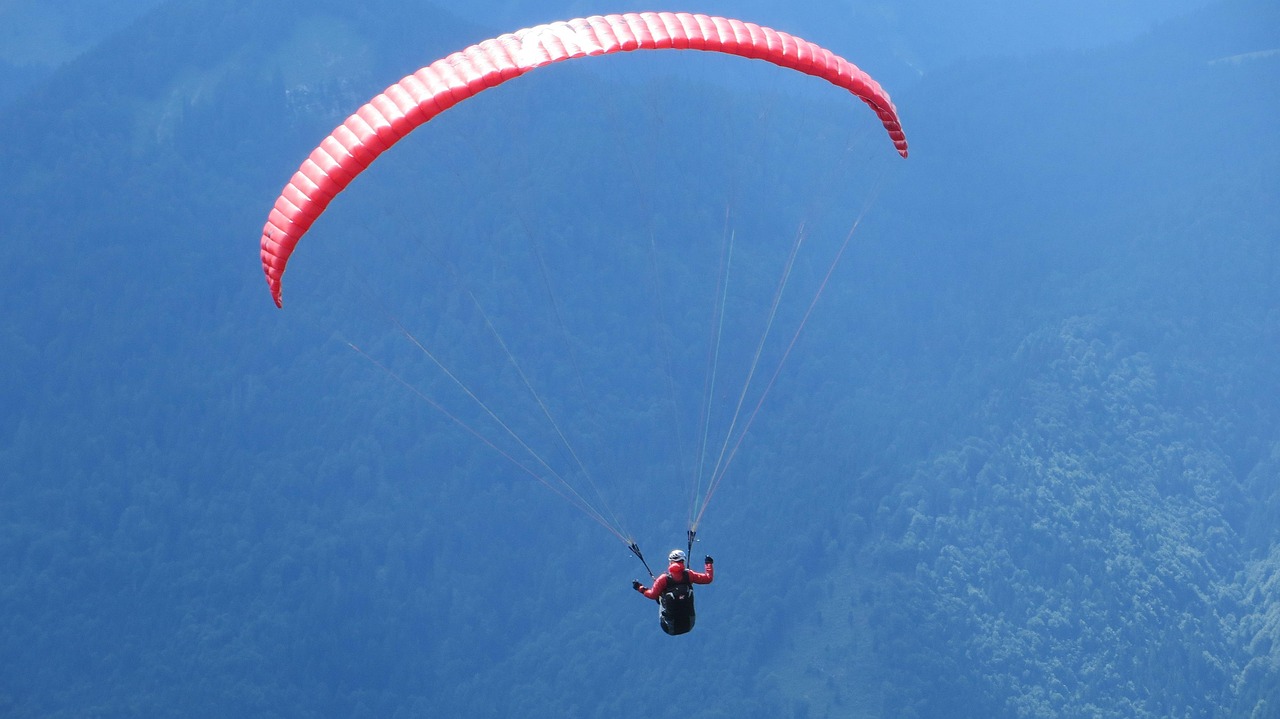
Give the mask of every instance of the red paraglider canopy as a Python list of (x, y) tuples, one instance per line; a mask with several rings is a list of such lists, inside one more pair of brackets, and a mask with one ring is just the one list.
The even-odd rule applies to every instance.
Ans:
[(282, 306), (281, 279), (290, 256), (298, 242), (331, 201), (380, 154), (417, 127), (464, 99), (539, 67), (568, 59), (645, 49), (694, 49), (758, 59), (824, 79), (855, 94), (875, 111), (901, 156), (907, 157), (907, 145), (893, 102), (878, 84), (850, 62), (817, 45), (788, 34), (738, 20), (690, 13), (653, 12), (589, 17), (531, 27), (479, 43), (437, 61), (394, 84), (359, 109), (320, 143), (290, 180), (275, 203), (261, 237), (261, 259), (275, 305)]

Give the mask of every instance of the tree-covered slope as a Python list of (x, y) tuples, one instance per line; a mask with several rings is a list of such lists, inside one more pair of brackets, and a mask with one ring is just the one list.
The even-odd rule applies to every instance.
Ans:
[[(1086, 53), (968, 62), (895, 94), (913, 149), (905, 164), (894, 157), (865, 111), (766, 74), (754, 95), (661, 61), (558, 68), (451, 111), (385, 158), (329, 211), (287, 279), (285, 312), (270, 306), (255, 247), (267, 205), (306, 151), (351, 109), (411, 69), (487, 35), (434, 10), (390, 4), (190, 2), (169, 2), (6, 109), (1, 122), (22, 140), (0, 151), (0, 713), (13, 716), (431, 716), (641, 716), (673, 691), (694, 691), (691, 716), (1268, 716), (1278, 704), (1277, 555), (1280, 237), (1275, 11), (1262, 2), (1228, 2), (1129, 45)], [(663, 344), (636, 342), (649, 243), (703, 247), (667, 257), (665, 331), (678, 338), (707, 321), (692, 284), (716, 258), (730, 195), (745, 281), (769, 287), (776, 268), (744, 261), (803, 220), (819, 246), (844, 232), (882, 173), (887, 178), (718, 496), (702, 536), (721, 574), (699, 597), (699, 628), (679, 641), (665, 637), (627, 584), (642, 569), (610, 536), (332, 337), (338, 330), (408, 373), (422, 369), (394, 350), (380, 303), (463, 366), (492, 367), (450, 270), (481, 270), (474, 290), (494, 318), (611, 474), (601, 478), (654, 556), (684, 535), (684, 499), (671, 500), (666, 424), (652, 379)], [(530, 244), (539, 245), (568, 329), (531, 307), (546, 291)], [(483, 389), (509, 389), (509, 369), (476, 380)], [(579, 383), (601, 400), (573, 407)], [(661, 143), (679, 143), (685, 162), (671, 162)], [(820, 278), (826, 265), (812, 264), (796, 280)]]

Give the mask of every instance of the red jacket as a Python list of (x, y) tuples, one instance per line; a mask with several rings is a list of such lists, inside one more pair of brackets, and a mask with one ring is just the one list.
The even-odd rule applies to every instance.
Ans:
[(695, 584), (709, 584), (713, 581), (714, 573), (713, 564), (709, 563), (705, 564), (705, 571), (701, 573), (691, 570), (687, 570), (683, 564), (677, 562), (671, 564), (666, 573), (658, 576), (651, 588), (639, 588), (645, 597), (656, 600), (664, 592), (668, 579), (668, 575), (677, 580), (683, 579), (683, 575), (687, 574), (689, 580)]

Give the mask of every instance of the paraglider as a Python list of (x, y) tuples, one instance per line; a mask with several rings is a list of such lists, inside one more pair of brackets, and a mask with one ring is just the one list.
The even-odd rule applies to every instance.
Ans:
[[(894, 105), (880, 85), (849, 61), (809, 41), (748, 22), (700, 14), (673, 12), (650, 12), (594, 16), (535, 26), (480, 42), (427, 65), (384, 90), (352, 114), (311, 152), (275, 200), (260, 237), (261, 262), (274, 303), (282, 307), (282, 278), (296, 245), (336, 197), (385, 150), (456, 103), (540, 67), (570, 59), (639, 50), (700, 50), (760, 60), (821, 79), (852, 94), (873, 110), (899, 155), (905, 158), (909, 149)], [(686, 551), (671, 551), (667, 571), (655, 577), (651, 588), (633, 581), (633, 588), (659, 604), (660, 626), (669, 635), (689, 633), (695, 622), (693, 584), (710, 584), (714, 577), (713, 559), (707, 555), (703, 573), (688, 569)], [(691, 510), (688, 537), (690, 552), (702, 513), (763, 400), (763, 395), (739, 430), (731, 452), (727, 438), (697, 513)], [(644, 563), (639, 546), (571, 489), (564, 496), (615, 535)], [(418, 391), (418, 395), (505, 456), (495, 445)], [(745, 385), (728, 435), (732, 436), (747, 393)], [(539, 473), (511, 459), (516, 465), (545, 483)], [(410, 337), (429, 358), (436, 360), (417, 340)], [(794, 336), (782, 359), (795, 343)]]
[(733, 19), (690, 13), (652, 12), (588, 17), (536, 26), (484, 41), (432, 63), (392, 85), (351, 115), (314, 149), (277, 198), (261, 234), (261, 260), (274, 303), (282, 307), (281, 277), (297, 244), (331, 201), (382, 153), (414, 129), (450, 107), (478, 93), (543, 66), (568, 59), (638, 50), (689, 49), (724, 53), (763, 61), (818, 77), (853, 93), (876, 113), (901, 157), (906, 157), (909, 149), (894, 105), (878, 83), (847, 60), (815, 44), (782, 32)]
[(693, 584), (711, 584), (714, 579), (714, 559), (709, 555), (704, 558), (704, 572), (698, 572), (686, 568), (687, 556), (684, 550), (676, 549), (669, 553), (669, 566), (667, 572), (656, 577), (653, 586), (646, 588), (637, 579), (632, 582), (633, 588), (647, 598), (656, 600), (659, 604), (659, 623), (664, 632), (673, 636), (687, 633), (692, 630), (696, 620)]

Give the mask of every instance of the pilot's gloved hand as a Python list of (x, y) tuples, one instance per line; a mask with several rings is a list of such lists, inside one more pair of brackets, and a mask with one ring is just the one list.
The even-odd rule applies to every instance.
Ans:
[(713, 565), (714, 561), (712, 557), (708, 555), (704, 557), (705, 564), (709, 565)]
[(638, 580), (633, 580), (632, 586), (636, 591), (641, 592), (645, 591), (642, 585)]

